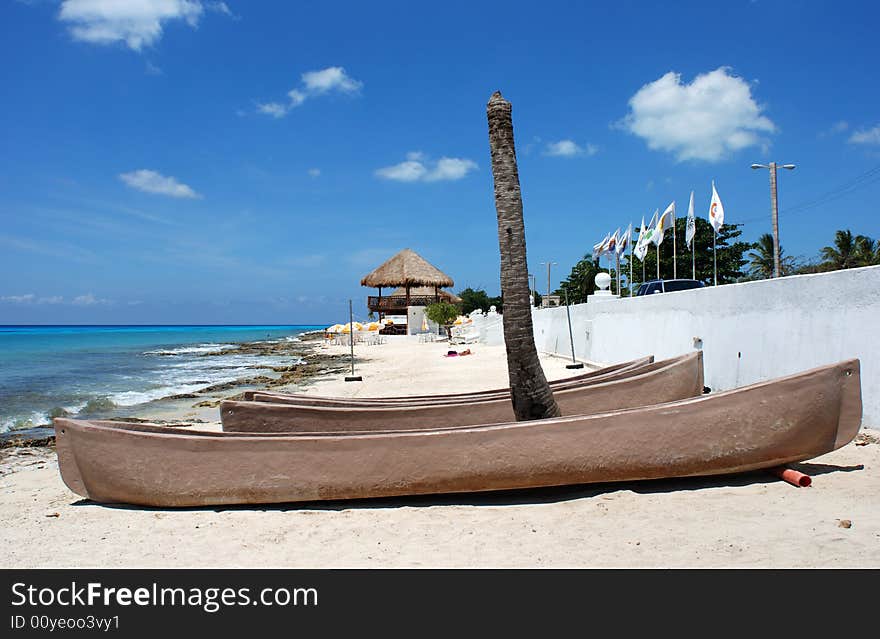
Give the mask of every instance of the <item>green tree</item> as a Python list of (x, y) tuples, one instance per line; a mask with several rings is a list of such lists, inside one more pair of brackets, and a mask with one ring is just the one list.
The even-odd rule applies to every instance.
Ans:
[(587, 296), (595, 292), (595, 277), (600, 271), (591, 254), (587, 252), (572, 268), (567, 278), (561, 282), (559, 288), (553, 293), (560, 296), (561, 303), (564, 305), (567, 293), (569, 304), (577, 304), (587, 302)]
[(534, 340), (521, 192), (515, 150), (511, 105), (497, 90), (486, 104), (500, 255), (501, 292), (505, 303), (502, 326), (505, 340), (511, 396), (514, 413), (518, 421), (554, 417), (561, 414), (539, 360)]
[[(753, 250), (749, 254), (749, 276), (753, 279), (767, 279), (773, 277), (774, 267), (774, 246), (772, 234), (764, 233), (753, 246)], [(786, 276), (794, 273), (797, 266), (793, 257), (785, 255), (781, 245), (779, 247), (781, 276)]]
[(451, 328), (452, 322), (459, 316), (459, 308), (455, 305), (444, 301), (440, 301), (429, 305), (425, 307), (425, 314), (429, 320), (439, 325), (444, 327), (447, 333), (447, 337), (451, 337)]
[(822, 269), (828, 271), (852, 268), (859, 265), (858, 260), (858, 247), (857, 242), (851, 231), (847, 230), (838, 230), (835, 235), (834, 246), (824, 246), (820, 251), (820, 255), (822, 259)]
[(880, 264), (880, 241), (876, 241), (869, 237), (862, 235), (858, 235), (855, 239), (856, 248), (855, 253), (856, 262), (858, 266), (868, 266)]
[(484, 312), (487, 311), (491, 303), (490, 299), (485, 290), (481, 289), (473, 289), (469, 287), (459, 292), (458, 295), (462, 300), (461, 305), (461, 310), (462, 314), (467, 315), (476, 309), (480, 309)]
[[(745, 277), (744, 267), (749, 261), (743, 255), (753, 247), (749, 242), (735, 241), (742, 233), (741, 224), (724, 224), (717, 235), (717, 263), (718, 285), (740, 281)], [(696, 279), (708, 285), (713, 285), (713, 241), (714, 229), (706, 219), (696, 216), (694, 244), (695, 253)], [(681, 279), (690, 279), (692, 274), (691, 253), (685, 242), (686, 218), (676, 218), (677, 264), (677, 276)], [(660, 248), (660, 279), (671, 279), (673, 275), (673, 252), (671, 232), (667, 231)], [(649, 247), (644, 261), (645, 281), (656, 279), (657, 257), (657, 248), (653, 244)], [(637, 283), (642, 282), (642, 262), (634, 257), (633, 276)], [(623, 275), (628, 276), (629, 270), (628, 265), (624, 268), (622, 260), (621, 269)]]

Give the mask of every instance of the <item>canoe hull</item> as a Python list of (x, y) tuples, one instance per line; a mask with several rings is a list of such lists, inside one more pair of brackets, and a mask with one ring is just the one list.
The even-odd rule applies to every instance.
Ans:
[[(327, 406), (311, 406), (261, 402), (224, 401), (219, 408), (224, 432), (319, 432), (356, 430), (417, 429), (424, 430), (442, 427), (500, 423), (516, 420), (509, 397), (473, 400), (469, 402), (371, 407)], [(703, 388), (702, 351), (697, 351), (681, 357), (648, 365), (649, 372), (605, 382), (554, 390), (554, 396), (563, 415), (585, 415), (653, 403), (661, 403), (701, 395)]]
[(593, 415), (430, 431), (284, 434), (198, 433), (137, 424), (55, 419), (61, 476), (73, 492), (93, 500), (158, 507), (176, 507), (295, 502), (480, 491), (721, 474), (748, 471), (813, 458), (845, 445), (856, 436), (862, 419), (858, 360), (854, 360), (739, 389), (665, 404)]

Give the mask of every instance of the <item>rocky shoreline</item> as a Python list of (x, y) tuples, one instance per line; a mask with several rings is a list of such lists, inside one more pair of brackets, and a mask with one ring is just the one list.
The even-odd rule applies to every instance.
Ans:
[[(109, 418), (126, 421), (157, 423), (170, 427), (184, 427), (194, 424), (219, 423), (219, 403), (225, 399), (242, 399), (246, 390), (277, 390), (301, 388), (320, 376), (345, 372), (349, 364), (348, 355), (324, 353), (319, 349), (322, 332), (301, 334), (298, 341), (289, 340), (242, 342), (221, 351), (205, 353), (201, 357), (236, 355), (277, 358), (286, 357), (300, 359), (299, 363), (283, 366), (266, 366), (264, 371), (273, 373), (242, 377), (231, 381), (210, 385), (195, 392), (169, 396), (126, 409), (115, 407), (99, 414), (88, 414), (90, 418)], [(27, 447), (54, 446), (54, 429), (50, 423), (32, 428), (0, 434), (0, 449)]]

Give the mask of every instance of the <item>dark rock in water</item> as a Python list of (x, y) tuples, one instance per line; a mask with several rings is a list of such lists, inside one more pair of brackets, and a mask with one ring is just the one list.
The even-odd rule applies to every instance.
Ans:
[(194, 404), (192, 408), (214, 408), (219, 406), (221, 400), (207, 400)]
[(173, 400), (188, 399), (194, 399), (199, 397), (199, 395), (190, 393), (183, 393), (185, 394), (180, 394), (169, 396), (163, 399)]
[(66, 417), (72, 414), (62, 407), (55, 407), (48, 412), (48, 417), (53, 419), (57, 417)]
[(17, 430), (4, 433), (0, 433), (0, 448), (17, 447), (31, 447), (54, 446), (55, 440), (54, 428), (41, 426), (33, 428)]

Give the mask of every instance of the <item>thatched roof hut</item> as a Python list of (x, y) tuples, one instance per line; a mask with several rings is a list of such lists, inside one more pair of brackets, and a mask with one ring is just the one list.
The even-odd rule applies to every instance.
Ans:
[[(360, 285), (378, 288), (378, 296), (368, 296), (367, 305), (370, 311), (379, 313), (380, 318), (387, 314), (407, 314), (411, 307), (426, 306), (441, 300), (456, 304), (462, 300), (448, 291), (443, 291), (441, 287), (452, 287), (455, 281), (410, 249), (404, 249), (392, 257), (362, 279)], [(397, 288), (389, 295), (382, 296), (382, 287)]]
[[(438, 289), (436, 292), (440, 300), (454, 304), (460, 303), (462, 299), (453, 293), (449, 291)], [(432, 287), (411, 287), (410, 292), (411, 296), (431, 296), (435, 295), (435, 289)], [(404, 287), (400, 287), (390, 293), (388, 297), (401, 296), (406, 296), (406, 291)]]
[(432, 265), (415, 252), (408, 248), (399, 252), (367, 275), (361, 281), (362, 286), (381, 288), (386, 287), (406, 287), (411, 289), (418, 286), (437, 288), (454, 286), (454, 281), (450, 277)]

